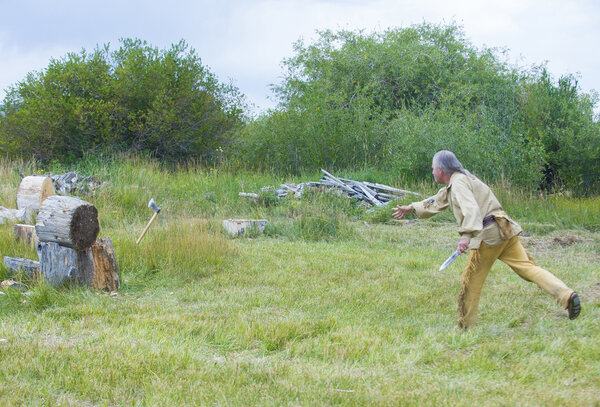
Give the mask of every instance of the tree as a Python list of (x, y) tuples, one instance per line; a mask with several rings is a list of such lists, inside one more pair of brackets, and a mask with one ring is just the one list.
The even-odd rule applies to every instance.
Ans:
[(597, 189), (600, 185), (600, 124), (593, 121), (593, 110), (595, 99), (590, 95), (581, 95), (576, 78), (571, 75), (561, 76), (556, 85), (546, 67), (537, 67), (525, 81), (522, 97), (522, 108), (521, 112), (524, 132), (529, 141), (539, 143), (543, 149), (544, 164), (542, 186), (546, 190), (551, 190), (557, 187), (567, 186), (571, 189), (585, 191)]
[[(549, 169), (559, 172), (561, 182), (571, 186), (584, 182), (598, 182), (599, 142), (598, 124), (593, 121), (594, 98), (580, 94), (575, 82), (562, 78), (557, 88), (546, 77), (508, 66), (500, 50), (474, 47), (456, 24), (446, 25), (423, 24), (366, 34), (362, 31), (323, 31), (313, 44), (295, 43), (294, 55), (283, 63), (285, 70), (282, 82), (273, 88), (280, 102), (277, 108), (244, 128), (238, 146), (241, 156), (251, 157), (258, 166), (297, 172), (325, 167), (341, 169), (367, 166), (401, 173), (406, 177), (418, 179), (429, 175), (431, 157), (438, 149), (454, 150), (465, 165), (480, 176), (493, 180), (504, 177), (521, 186), (538, 187)], [(580, 165), (578, 157), (586, 159)]]
[(192, 157), (211, 159), (217, 148), (226, 145), (243, 124), (244, 98), (234, 86), (219, 84), (216, 76), (203, 66), (195, 52), (183, 40), (167, 49), (157, 49), (138, 39), (123, 39), (118, 50), (111, 52), (108, 44), (91, 52), (70, 53), (63, 58), (51, 60), (47, 69), (42, 72), (28, 74), (25, 80), (11, 87), (0, 109), (0, 148), (12, 155), (32, 155), (41, 160), (73, 161), (93, 149), (107, 149), (118, 151), (148, 152), (164, 160), (175, 161)]

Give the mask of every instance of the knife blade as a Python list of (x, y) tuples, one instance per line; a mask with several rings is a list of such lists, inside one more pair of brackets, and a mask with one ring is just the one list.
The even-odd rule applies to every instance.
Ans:
[(444, 263), (440, 266), (439, 271), (441, 271), (448, 267), (460, 254), (457, 249)]

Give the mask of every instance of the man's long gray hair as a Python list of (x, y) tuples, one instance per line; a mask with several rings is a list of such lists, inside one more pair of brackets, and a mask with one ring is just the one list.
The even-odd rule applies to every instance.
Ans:
[(436, 153), (433, 158), (433, 168), (440, 168), (444, 172), (450, 175), (454, 174), (455, 172), (459, 172), (464, 174), (470, 177), (475, 178), (475, 176), (465, 169), (457, 158), (453, 152), (446, 150), (441, 150)]

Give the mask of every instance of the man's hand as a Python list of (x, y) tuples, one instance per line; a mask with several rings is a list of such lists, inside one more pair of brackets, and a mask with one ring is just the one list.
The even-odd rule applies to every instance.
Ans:
[(392, 218), (398, 219), (402, 218), (408, 214), (412, 211), (412, 207), (410, 206), (399, 206), (392, 209), (395, 211), (392, 216), (394, 217)]
[(468, 248), (470, 242), (470, 238), (466, 237), (464, 237), (460, 239), (460, 240), (457, 247), (457, 251), (461, 254), (465, 252)]

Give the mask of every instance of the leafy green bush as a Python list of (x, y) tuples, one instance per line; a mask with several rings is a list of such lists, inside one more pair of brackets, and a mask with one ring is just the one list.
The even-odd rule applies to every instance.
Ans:
[(577, 80), (571, 75), (562, 76), (555, 86), (551, 76), (545, 68), (537, 68), (526, 81), (522, 101), (521, 122), (527, 141), (540, 144), (544, 162), (544, 170), (543, 187), (548, 190), (555, 190), (563, 185), (574, 191), (585, 192), (597, 191), (600, 186), (600, 123), (593, 121), (593, 106), (598, 100), (590, 95), (579, 95)]
[(33, 156), (45, 162), (53, 160), (72, 162), (83, 157), (85, 152), (103, 150), (148, 152), (164, 160), (178, 161), (192, 157), (199, 157), (206, 160), (216, 159), (220, 149), (242, 125), (244, 103), (239, 91), (232, 86), (220, 84), (212, 73), (202, 65), (199, 57), (183, 40), (168, 49), (159, 50), (140, 40), (124, 39), (119, 49), (110, 52), (108, 44), (91, 52), (70, 53), (60, 59), (53, 59), (44, 71), (30, 74), (23, 80), (10, 88), (0, 108), (0, 151), (13, 155)]
[(301, 41), (295, 44), (295, 55), (283, 62), (286, 69), (283, 81), (273, 88), (280, 101), (278, 108), (263, 115), (245, 127), (237, 141), (235, 157), (246, 160), (248, 166), (284, 172), (301, 173), (322, 168), (344, 169), (367, 168), (396, 172), (413, 181), (429, 175), (432, 155), (440, 149), (454, 150), (465, 166), (489, 181), (508, 178), (518, 186), (537, 187), (550, 175), (550, 184), (597, 191), (600, 186), (600, 124), (593, 121), (593, 107), (597, 99), (579, 92), (576, 82), (564, 76), (556, 86), (549, 74), (516, 69), (507, 64), (501, 53), (491, 49), (477, 49), (466, 39), (461, 28), (453, 24), (445, 26), (425, 24), (366, 34), (361, 31), (323, 31), (314, 43), (306, 45)]

